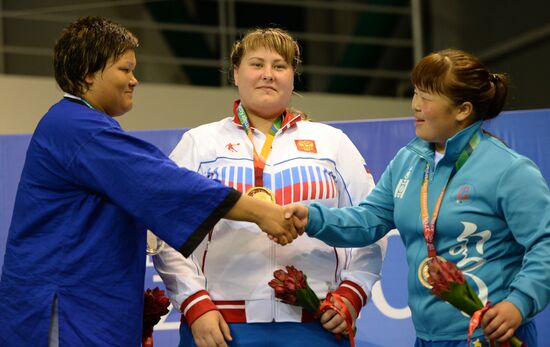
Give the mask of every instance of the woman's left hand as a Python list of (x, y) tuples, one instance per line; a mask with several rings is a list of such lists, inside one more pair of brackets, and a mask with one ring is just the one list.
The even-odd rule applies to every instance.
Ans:
[[(327, 330), (335, 334), (345, 334), (347, 331), (347, 324), (344, 318), (338, 314), (335, 310), (326, 310), (321, 316), (320, 321), (323, 327)], [(355, 325), (355, 321), (357, 317), (357, 313), (356, 313), (354, 308), (350, 301), (342, 296), (341, 299), (345, 304), (347, 309), (350, 313), (353, 321), (353, 325)], [(339, 307), (339, 304), (332, 298), (333, 303)]]
[(492, 340), (495, 340), (501, 342), (505, 342), (511, 338), (523, 320), (521, 313), (515, 305), (508, 301), (502, 301), (491, 308), (484, 314), (481, 323), (485, 336)]

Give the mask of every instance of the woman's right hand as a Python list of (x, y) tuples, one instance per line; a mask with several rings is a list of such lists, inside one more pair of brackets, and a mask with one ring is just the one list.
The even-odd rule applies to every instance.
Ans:
[(285, 219), (292, 219), (295, 227), (299, 235), (302, 235), (307, 225), (308, 221), (308, 207), (303, 205), (296, 203), (284, 206), (285, 214)]
[(507, 341), (514, 336), (516, 329), (521, 325), (523, 318), (518, 308), (512, 303), (508, 301), (503, 301), (496, 304), (485, 313), (481, 321), (484, 333), (488, 338), (502, 343)]
[(191, 326), (191, 331), (193, 335), (195, 343), (198, 347), (227, 347), (226, 341), (232, 341), (229, 327), (218, 310), (213, 310), (205, 313), (195, 320)]

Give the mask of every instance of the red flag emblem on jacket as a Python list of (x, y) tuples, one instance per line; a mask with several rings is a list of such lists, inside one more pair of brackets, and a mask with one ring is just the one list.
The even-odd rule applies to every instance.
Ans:
[(295, 140), (296, 146), (298, 150), (298, 151), (305, 152), (313, 153), (317, 153), (316, 145), (314, 140)]

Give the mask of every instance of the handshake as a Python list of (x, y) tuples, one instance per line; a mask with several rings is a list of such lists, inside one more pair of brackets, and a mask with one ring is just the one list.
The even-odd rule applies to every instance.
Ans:
[(267, 233), (269, 238), (273, 241), (281, 245), (284, 245), (290, 243), (300, 235), (304, 234), (308, 219), (308, 209), (306, 206), (298, 204), (294, 204), (283, 206), (272, 204), (272, 208), (265, 212), (264, 217), (255, 222), (263, 231)]
[(308, 207), (298, 204), (293, 204), (285, 206), (281, 206), (274, 203), (242, 195), (235, 205), (228, 212), (224, 217), (228, 219), (252, 222), (257, 224), (263, 231), (267, 233), (270, 239), (282, 245), (284, 245), (291, 242), (304, 232), (308, 221)]

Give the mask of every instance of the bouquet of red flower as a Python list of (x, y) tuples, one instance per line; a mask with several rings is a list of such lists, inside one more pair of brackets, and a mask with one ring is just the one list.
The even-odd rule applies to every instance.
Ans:
[(168, 308), (170, 304), (169, 299), (165, 296), (165, 292), (157, 287), (153, 289), (147, 289), (144, 293), (144, 314), (143, 319), (142, 342), (143, 347), (153, 347), (153, 339), (152, 335), (154, 326), (159, 322), (161, 317), (169, 312)]
[[(284, 303), (301, 307), (312, 314), (316, 317), (320, 317), (323, 312), (332, 309), (345, 318), (347, 324), (348, 334), (350, 341), (350, 345), (354, 347), (354, 334), (352, 318), (343, 301), (337, 294), (329, 292), (322, 303), (314, 292), (309, 286), (307, 282), (307, 276), (301, 271), (292, 266), (286, 266), (286, 272), (281, 269), (277, 270), (273, 273), (274, 277), (268, 284), (274, 289), (276, 298), (281, 299)], [(339, 303), (340, 307), (336, 306), (330, 299), (333, 297)], [(338, 333), (337, 337), (340, 337)]]
[[(469, 284), (465, 281), (463, 273), (459, 270), (453, 262), (447, 261), (438, 257), (434, 257), (428, 265), (428, 282), (432, 287), (432, 294), (445, 301), (467, 314), (471, 317), (468, 333), (468, 346), (470, 342), (471, 335), (480, 323), (482, 316), (490, 307), (490, 302), (485, 307), (478, 296)], [(514, 335), (507, 343), (500, 344), (501, 346), (526, 347), (524, 343)]]

